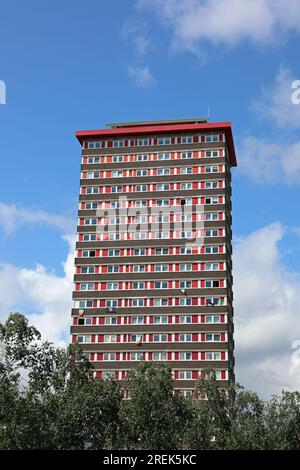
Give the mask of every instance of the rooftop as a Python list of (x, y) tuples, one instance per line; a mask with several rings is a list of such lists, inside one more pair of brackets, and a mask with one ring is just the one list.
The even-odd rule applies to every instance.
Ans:
[(108, 123), (106, 126), (112, 129), (119, 128), (140, 126), (150, 126), (154, 125), (156, 126), (170, 124), (189, 124), (206, 123), (208, 119), (201, 117), (197, 117), (195, 118), (176, 119), (170, 120), (163, 120), (147, 121), (125, 122)]

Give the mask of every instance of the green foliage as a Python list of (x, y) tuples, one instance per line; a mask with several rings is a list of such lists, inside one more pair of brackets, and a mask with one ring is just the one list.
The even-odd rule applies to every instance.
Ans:
[(73, 345), (67, 349), (59, 348), (48, 342), (42, 342), (39, 332), (20, 313), (12, 313), (4, 324), (0, 324), (0, 449), (149, 449), (159, 450), (184, 449), (300, 449), (300, 392), (285, 392), (266, 401), (261, 400), (256, 393), (244, 390), (241, 386), (233, 384), (223, 390), (212, 371), (207, 370), (206, 379), (199, 379), (193, 397), (184, 398), (173, 393), (173, 381), (171, 371), (165, 364), (144, 362), (130, 371), (123, 386), (128, 392), (130, 399), (123, 399), (123, 391), (116, 380), (96, 380), (91, 377), (92, 365), (87, 361), (78, 345)]

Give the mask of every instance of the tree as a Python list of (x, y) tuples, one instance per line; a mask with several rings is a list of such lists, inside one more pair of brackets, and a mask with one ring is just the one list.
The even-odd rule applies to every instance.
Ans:
[[(266, 401), (237, 384), (221, 387), (212, 370), (207, 370), (204, 378), (199, 379), (192, 397), (184, 398), (174, 393), (174, 384), (170, 368), (164, 363), (142, 362), (129, 372), (122, 389), (119, 383), (113, 379), (101, 380), (93, 378), (93, 366), (86, 358), (77, 344), (64, 349), (42, 340), (37, 329), (29, 324), (27, 319), (19, 313), (12, 313), (4, 324), (0, 324), (0, 449), (153, 449), (158, 450), (185, 449), (300, 449), (300, 392), (285, 392)], [(123, 400), (124, 387), (131, 398)]]
[(129, 372), (126, 381), (125, 388), (128, 390), (130, 399), (123, 402), (122, 412), (123, 426), (123, 441), (125, 448), (132, 449), (173, 449), (180, 448), (182, 423), (186, 414), (185, 403), (183, 399), (173, 394), (173, 381), (170, 369), (163, 364), (155, 363), (153, 364), (142, 361), (139, 366)]

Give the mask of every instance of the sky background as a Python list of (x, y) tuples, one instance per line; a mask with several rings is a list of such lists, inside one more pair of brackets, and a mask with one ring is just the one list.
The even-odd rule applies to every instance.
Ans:
[(233, 169), (233, 216), (236, 370), (238, 382), (266, 396), (287, 389), (300, 389), (300, 222), (299, 218), (300, 152), (300, 104), (292, 103), (292, 82), (300, 78), (299, 48), (300, 30), (300, 4), (298, 0), (126, 0), (111, 1), (45, 0), (1, 1), (0, 22), (0, 79), (6, 83), (6, 104), (0, 104), (0, 151), (2, 176), (0, 190), (0, 321), (5, 320), (9, 312), (19, 310), (28, 315), (46, 337), (60, 344), (68, 343), (69, 333), (76, 215), (78, 203), (81, 149), (74, 135), (75, 130), (102, 128), (109, 122), (183, 118), (209, 115), (211, 121), (232, 121), (239, 167)]

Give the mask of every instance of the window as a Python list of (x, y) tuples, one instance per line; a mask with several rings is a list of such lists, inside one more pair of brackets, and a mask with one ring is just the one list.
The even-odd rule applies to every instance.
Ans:
[(140, 316), (136, 316), (131, 318), (131, 323), (136, 325), (137, 324), (143, 324), (144, 322), (144, 317)]
[(191, 360), (192, 358), (192, 353), (190, 352), (179, 352), (179, 360), (183, 360), (183, 361), (187, 360)]
[(167, 359), (167, 353), (165, 352), (153, 352), (153, 353), (152, 357), (154, 361), (166, 361)]
[(138, 360), (142, 360), (143, 358), (143, 353), (141, 352), (131, 352), (130, 355), (130, 360), (136, 361)]
[(158, 145), (170, 145), (171, 143), (171, 138), (169, 137), (165, 137), (163, 138), (158, 138)]
[(167, 342), (168, 340), (168, 335), (166, 334), (154, 334), (153, 337), (153, 342)]
[(114, 283), (107, 283), (107, 290), (118, 290), (118, 283), (116, 282)]
[(78, 325), (82, 326), (83, 325), (92, 325), (92, 318), (90, 317), (87, 317), (83, 318), (78, 318)]
[(192, 316), (180, 316), (179, 319), (181, 324), (187, 324), (192, 323)]
[(117, 325), (117, 317), (105, 317), (105, 324), (108, 325)]
[(206, 323), (220, 323), (220, 316), (218, 315), (207, 315), (206, 318)]
[(166, 316), (155, 316), (154, 319), (154, 324), (167, 324), (168, 322), (168, 317)]
[(137, 144), (139, 146), (148, 146), (149, 144), (149, 139), (138, 139)]
[(192, 174), (192, 167), (182, 167), (180, 173), (180, 174), (184, 175), (188, 174)]
[(78, 335), (77, 338), (77, 342), (82, 344), (83, 343), (91, 343), (91, 335)]
[(191, 342), (192, 340), (192, 335), (190, 334), (180, 334), (179, 337), (179, 341), (182, 342)]
[(181, 137), (181, 143), (184, 144), (189, 144), (193, 143), (193, 137), (191, 136), (185, 136)]
[(192, 371), (179, 371), (179, 372), (178, 376), (180, 380), (191, 380), (192, 378)]
[(212, 360), (216, 361), (221, 360), (221, 353), (219, 352), (206, 352), (205, 355), (205, 359), (207, 360), (214, 361)]
[(181, 157), (183, 159), (191, 159), (192, 157), (192, 152), (182, 152)]
[(192, 183), (181, 183), (181, 190), (191, 190), (192, 188)]
[(103, 371), (102, 377), (104, 378), (102, 379), (110, 379), (115, 378), (116, 373), (114, 372), (116, 371), (112, 371), (106, 370), (107, 371)]
[(116, 353), (112, 352), (106, 352), (104, 353), (103, 354), (103, 361), (115, 361), (116, 359)]
[(124, 141), (120, 140), (122, 141), (113, 141), (113, 147), (116, 148), (120, 147), (124, 147)]
[(115, 343), (117, 340), (117, 335), (111, 335), (108, 334), (104, 335), (104, 342), (109, 343)]

